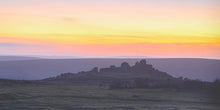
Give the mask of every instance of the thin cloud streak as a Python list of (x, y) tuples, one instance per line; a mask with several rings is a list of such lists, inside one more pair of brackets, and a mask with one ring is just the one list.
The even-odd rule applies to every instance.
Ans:
[(43, 45), (39, 45), (29, 44), (20, 43), (6, 42), (0, 42), (0, 47), (28, 47), (26, 46), (31, 47), (45, 47)]

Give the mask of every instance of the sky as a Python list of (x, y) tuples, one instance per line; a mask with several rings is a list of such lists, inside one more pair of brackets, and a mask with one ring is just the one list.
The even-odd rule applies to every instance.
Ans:
[(127, 56), (167, 57), (170, 58), (205, 58), (220, 59), (220, 0), (0, 0), (0, 55), (45, 56), (66, 56), (89, 57), (104, 57)]

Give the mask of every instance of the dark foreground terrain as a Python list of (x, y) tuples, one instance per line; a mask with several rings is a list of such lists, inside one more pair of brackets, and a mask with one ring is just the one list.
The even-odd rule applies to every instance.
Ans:
[(52, 85), (30, 84), (14, 84), (12, 85), (1, 85), (0, 92), (0, 110), (220, 110), (220, 106), (215, 100), (215, 96), (207, 93), (201, 92), (182, 92), (170, 89), (114, 89), (112, 90), (105, 86), (90, 86), (68, 85)]

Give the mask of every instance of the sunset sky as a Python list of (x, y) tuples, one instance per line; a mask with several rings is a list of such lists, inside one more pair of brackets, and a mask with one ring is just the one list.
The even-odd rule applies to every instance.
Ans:
[(67, 56), (90, 57), (104, 57), (127, 56), (167, 57), (196, 58), (213, 58), (220, 59), (220, 0), (0, 0), (0, 55), (51, 56)]

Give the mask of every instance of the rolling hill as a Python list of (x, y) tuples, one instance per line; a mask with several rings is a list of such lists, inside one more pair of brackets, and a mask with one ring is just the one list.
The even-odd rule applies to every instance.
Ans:
[[(90, 58), (92, 59), (40, 59), (9, 61), (0, 61), (0, 78), (15, 79), (22, 79), (33, 80), (44, 79), (44, 78), (56, 76), (62, 73), (68, 73), (66, 72), (76, 73), (82, 71), (86, 71), (90, 70), (94, 67), (105, 68), (103, 67), (107, 67), (110, 65), (114, 65), (118, 66), (123, 62), (127, 61), (130, 65), (134, 65), (136, 61), (141, 60), (139, 59), (116, 59), (112, 58), (100, 59)], [(175, 77), (181, 77), (179, 76), (187, 77), (191, 79), (199, 79), (207, 81), (212, 81), (217, 78), (220, 78), (220, 60), (207, 59), (185, 58), (149, 58), (151, 59), (147, 59), (147, 63), (152, 65), (159, 70), (166, 72)]]
[(30, 60), (43, 59), (41, 58), (35, 57), (21, 56), (0, 56), (0, 61), (15, 61), (26, 60)]

